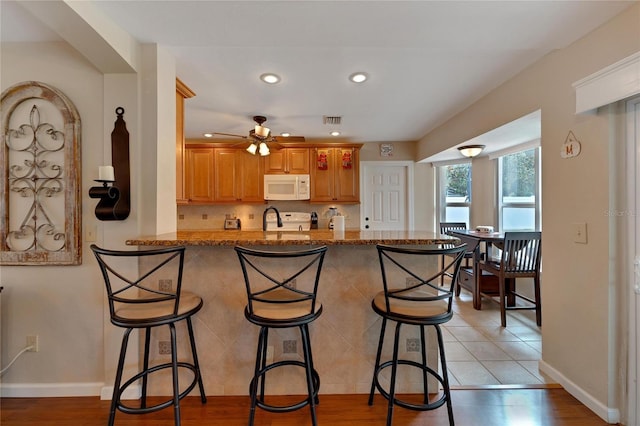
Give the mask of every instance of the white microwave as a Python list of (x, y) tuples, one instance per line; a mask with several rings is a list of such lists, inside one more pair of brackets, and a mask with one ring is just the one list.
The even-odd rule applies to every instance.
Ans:
[(264, 175), (264, 200), (310, 200), (310, 179), (308, 174), (284, 174), (282, 175)]

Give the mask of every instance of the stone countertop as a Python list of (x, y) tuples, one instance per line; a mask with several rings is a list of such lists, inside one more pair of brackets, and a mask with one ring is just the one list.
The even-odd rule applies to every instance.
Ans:
[(144, 236), (128, 239), (125, 244), (133, 246), (173, 246), (177, 245), (192, 246), (225, 246), (248, 245), (270, 245), (274, 246), (295, 245), (374, 245), (378, 244), (399, 245), (424, 245), (450, 243), (458, 244), (460, 240), (453, 237), (443, 236), (427, 231), (369, 231), (349, 230), (342, 232), (335, 232), (331, 230), (314, 230), (307, 231), (292, 231), (230, 230), (187, 230), (152, 236)]

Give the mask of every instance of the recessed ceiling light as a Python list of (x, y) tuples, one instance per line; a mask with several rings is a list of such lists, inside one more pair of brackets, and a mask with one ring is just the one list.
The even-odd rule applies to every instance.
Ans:
[(287, 132), (283, 132), (282, 131), (281, 136), (285, 137), (289, 137), (291, 134)]
[(211, 133), (204, 133), (203, 136), (207, 138), (209, 138), (213, 137), (213, 134)]
[(354, 73), (349, 76), (349, 80), (356, 83), (361, 83), (367, 80), (368, 79), (368, 75), (366, 73), (362, 72), (357, 72), (355, 73)]
[(272, 73), (265, 73), (260, 76), (261, 80), (266, 83), (271, 84), (275, 84), (279, 82), (281, 78), (277, 75)]
[(336, 137), (334, 136), (339, 136), (341, 133), (338, 131), (334, 131), (330, 132), (330, 135)]

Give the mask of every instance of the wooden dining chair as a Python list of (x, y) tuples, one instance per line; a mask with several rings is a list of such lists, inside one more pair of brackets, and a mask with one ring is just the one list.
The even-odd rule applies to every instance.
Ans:
[[(449, 232), (455, 230), (466, 230), (467, 226), (465, 222), (440, 222), (440, 235), (449, 235)], [(464, 257), (465, 267), (469, 267), (469, 259), (473, 259), (473, 252), (465, 252)], [(446, 273), (441, 276), (440, 286), (445, 286), (444, 279), (445, 275), (450, 278), (452, 278), (451, 273)], [(460, 287), (458, 283), (454, 285), (457, 297), (460, 293)], [(443, 256), (441, 260), (441, 267), (444, 268), (445, 264), (445, 256)]]
[[(541, 326), (540, 268), (541, 262), (541, 232), (506, 232), (499, 262), (491, 259), (478, 261), (479, 271), (486, 271), (498, 277), (500, 313), (502, 327), (506, 327), (506, 310), (536, 310), (536, 325)], [(516, 290), (516, 279), (529, 277), (533, 279), (533, 297), (524, 295)], [(524, 305), (517, 305), (517, 298), (526, 301)]]

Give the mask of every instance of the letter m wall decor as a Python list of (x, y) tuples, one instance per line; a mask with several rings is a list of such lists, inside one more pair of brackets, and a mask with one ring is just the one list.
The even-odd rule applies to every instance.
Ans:
[(82, 262), (81, 231), (81, 121), (75, 106), (62, 92), (48, 85), (39, 82), (29, 81), (14, 85), (2, 93), (0, 106), (2, 122), (2, 132), (0, 136), (0, 265), (76, 265)]

